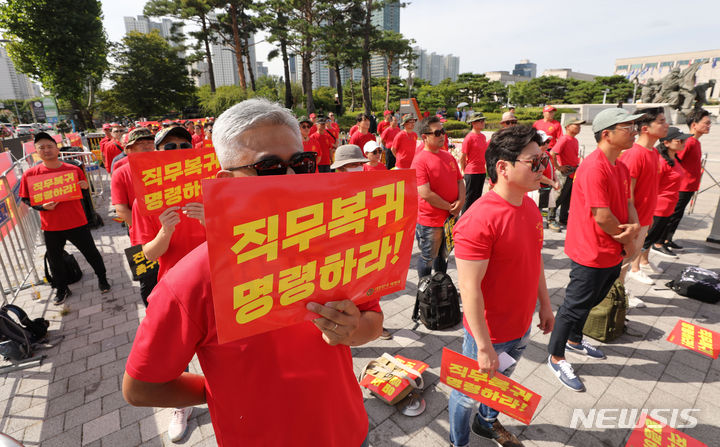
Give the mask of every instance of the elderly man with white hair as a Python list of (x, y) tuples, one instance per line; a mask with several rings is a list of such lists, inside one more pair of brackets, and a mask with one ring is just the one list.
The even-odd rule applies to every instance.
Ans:
[[(309, 302), (306, 309), (321, 316), (314, 320), (222, 344), (218, 343), (213, 305), (207, 243), (196, 248), (171, 269), (154, 289), (146, 315), (138, 330), (126, 367), (122, 390), (125, 398), (133, 406), (181, 407), (208, 403), (218, 445), (280, 445), (367, 446), (368, 422), (361, 392), (354, 374), (350, 346), (361, 345), (378, 337), (382, 329), (383, 316), (377, 300), (358, 306), (341, 296), (325, 305)], [(235, 105), (222, 114), (215, 123), (213, 141), (221, 168), (217, 178), (310, 173), (315, 172), (315, 153), (303, 151), (298, 122), (289, 110), (263, 99), (251, 99)], [(182, 371), (196, 353), (204, 376)]]

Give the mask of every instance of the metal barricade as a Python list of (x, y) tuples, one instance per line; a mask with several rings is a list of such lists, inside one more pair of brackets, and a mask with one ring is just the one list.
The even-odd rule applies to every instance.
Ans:
[(93, 197), (93, 205), (95, 197), (100, 196), (104, 193), (106, 185), (109, 191), (109, 185), (110, 177), (106, 170), (100, 167), (100, 161), (93, 152), (60, 152), (60, 159), (64, 161), (73, 160), (82, 164), (91, 189), (91, 194)]

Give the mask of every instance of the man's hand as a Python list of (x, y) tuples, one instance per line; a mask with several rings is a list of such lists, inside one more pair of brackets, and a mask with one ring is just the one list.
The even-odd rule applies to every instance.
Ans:
[(492, 378), (495, 374), (499, 366), (499, 362), (497, 354), (493, 348), (490, 345), (488, 349), (480, 349), (478, 346), (477, 358), (478, 366), (480, 373), (488, 373), (488, 378)]
[(639, 224), (621, 224), (617, 226), (623, 231), (620, 233), (612, 236), (615, 240), (625, 246), (632, 243), (639, 231)]
[(79, 185), (81, 189), (88, 189), (89, 187), (89, 186), (88, 182), (84, 180), (80, 180), (78, 183), (78, 187)]
[(205, 226), (204, 205), (203, 203), (193, 202), (191, 203), (187, 203), (185, 207), (182, 209), (184, 214), (188, 217), (198, 219), (202, 225)]
[(548, 306), (541, 306), (539, 310), (539, 324), (536, 326), (546, 334), (552, 332), (554, 325), (555, 320), (554, 315), (552, 309)]
[(42, 204), (42, 207), (46, 210), (54, 210), (58, 204), (58, 202), (52, 201)]
[(163, 230), (168, 233), (172, 234), (176, 225), (180, 222), (180, 217), (177, 211), (181, 208), (177, 206), (173, 206), (168, 208), (160, 214), (159, 219)]
[(350, 345), (350, 341), (353, 334), (358, 328), (361, 315), (360, 311), (354, 303), (350, 300), (344, 300), (342, 301), (334, 301), (328, 302), (323, 305), (317, 303), (311, 302), (306, 305), (306, 309), (319, 315), (321, 318), (314, 319), (313, 322), (323, 334), (322, 337), (329, 345), (334, 346), (340, 344)]
[(449, 211), (452, 215), (457, 217), (459, 214), (461, 210), (461, 204), (460, 200), (457, 200), (451, 203), (451, 207)]
[(567, 174), (570, 172), (571, 168), (571, 166), (567, 165), (562, 165), (564, 166), (559, 166), (558, 170), (563, 174)]
[(555, 181), (552, 186), (556, 191), (559, 190), (560, 190), (560, 183), (557, 181)]

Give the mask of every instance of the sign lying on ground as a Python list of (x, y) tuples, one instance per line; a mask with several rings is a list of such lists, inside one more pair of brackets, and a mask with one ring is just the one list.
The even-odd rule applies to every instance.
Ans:
[(670, 342), (687, 348), (717, 360), (720, 353), (720, 334), (716, 332), (703, 328), (694, 324), (679, 320), (667, 338)]
[(203, 184), (205, 203), (205, 212), (215, 313), (219, 340), (223, 343), (288, 326), (319, 317), (305, 308), (308, 301), (320, 303), (350, 299), (359, 304), (404, 288), (412, 250), (417, 210), (417, 191), (414, 171), (396, 171), (382, 172), (315, 174), (205, 180)]
[(440, 379), (443, 383), (477, 401), (493, 408), (498, 411), (528, 425), (541, 399), (540, 395), (528, 389), (509, 378), (497, 372), (492, 378), (488, 378), (488, 374), (479, 372), (477, 361), (443, 347)]
[(645, 413), (642, 413), (636, 426), (627, 442), (626, 447), (708, 447), (707, 445), (673, 428), (654, 420)]

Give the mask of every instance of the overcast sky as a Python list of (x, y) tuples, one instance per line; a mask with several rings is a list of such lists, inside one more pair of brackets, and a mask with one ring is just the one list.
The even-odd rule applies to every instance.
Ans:
[[(406, 37), (414, 39), (421, 48), (441, 54), (451, 53), (460, 57), (460, 72), (512, 71), (514, 64), (525, 58), (538, 65), (538, 75), (547, 68), (570, 68), (574, 71), (598, 75), (612, 75), (615, 58), (715, 49), (720, 48), (720, 0), (682, 2), (667, 0), (579, 0), (572, 2), (532, 0), (515, 0), (511, 2), (476, 0), (413, 0), (401, 11), (400, 30)], [(104, 0), (103, 4), (104, 24), (110, 40), (119, 41), (125, 33), (123, 17), (141, 14), (146, 0)], [(271, 74), (282, 75), (282, 62), (278, 59), (268, 63), (267, 54), (273, 47), (266, 43), (258, 43), (256, 52), (258, 61), (265, 61)]]

